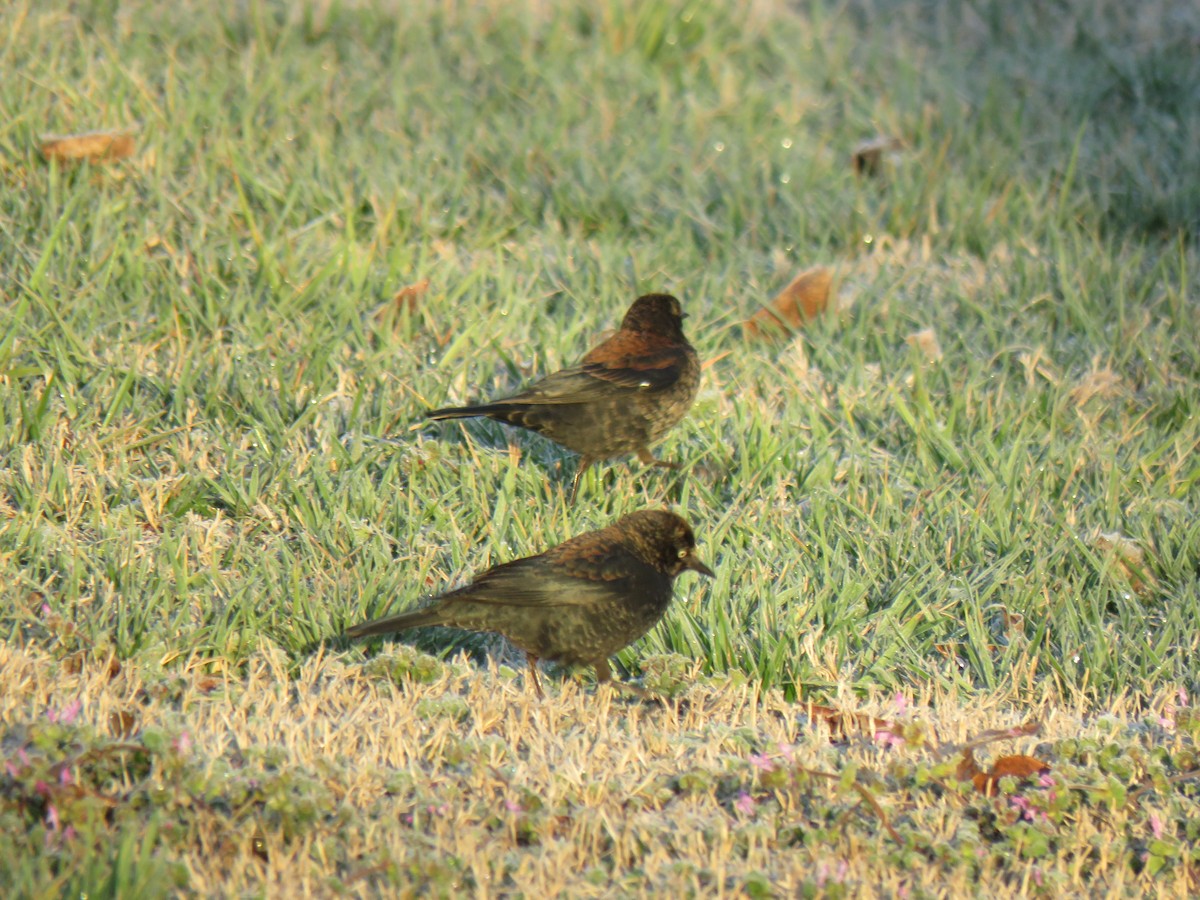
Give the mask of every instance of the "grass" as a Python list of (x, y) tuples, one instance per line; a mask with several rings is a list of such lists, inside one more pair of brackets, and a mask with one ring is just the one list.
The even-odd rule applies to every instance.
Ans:
[[(295, 673), (281, 649), (256, 653), (236, 677), (203, 675), (203, 667), (121, 666), (89, 654), (65, 664), (45, 654), (3, 650), (0, 711), (12, 722), (2, 838), (10, 883), (42, 895), (279, 894), (286, 895), (473, 894), (604, 896), (620, 895), (852, 896), (864, 890), (895, 895), (1036, 894), (1186, 892), (1196, 864), (1197, 798), (1178, 773), (1195, 772), (1200, 721), (1183, 715), (1140, 719), (1124, 703), (1099, 719), (1048, 695), (1023, 710), (1043, 717), (1041, 737), (1009, 741), (1051, 762), (1054, 774), (1032, 789), (1005, 777), (991, 798), (955, 777), (962, 750), (980, 721), (1019, 726), (1011, 695), (966, 706), (933, 694), (918, 698), (916, 709), (870, 697), (861, 705), (900, 719), (887, 745), (868, 729), (835, 733), (800, 707), (739, 674), (706, 680), (685, 657), (649, 657), (648, 680), (661, 691), (685, 690), (685, 701), (645, 705), (568, 681), (548, 703), (534, 704), (518, 674), (493, 664), (482, 674), (463, 656), (449, 665), (407, 650), (362, 663), (342, 657), (313, 656)], [(43, 694), (74, 697), (81, 707), (42, 710), (32, 697)]]
[[(439, 634), (420, 639), (426, 651), (470, 650), (452, 673), (431, 662), (432, 686), (380, 689), (367, 667), (404, 647), (342, 642), (342, 628), (644, 506), (670, 504), (692, 521), (715, 582), (682, 579), (666, 623), (618, 658), (633, 677), (652, 659), (689, 659), (713, 719), (735, 684), (751, 730), (797, 699), (869, 705), (899, 692), (969, 734), (1038, 715), (1048, 728), (1043, 755), (1093, 786), (1112, 773), (1061, 743), (1073, 729), (1099, 736), (1102, 711), (1122, 719), (1097, 739), (1183, 774), (1191, 733), (1141, 730), (1198, 684), (1200, 319), (1194, 282), (1200, 203), (1200, 17), (1189, 3), (1063, 3), (1044, 9), (897, 2), (637, 4), (614, 0), (584, 12), (545, 4), (253, 3), (214, 12), (204, 5), (12, 4), (0, 14), (0, 90), (0, 601), (6, 761), (20, 749), (33, 761), (3, 782), (3, 816), (19, 816), (21, 865), (0, 882), (18, 893), (213, 893), (223, 872), (242, 893), (284, 885), (277, 860), (292, 859), (322, 891), (472, 883), (476, 892), (544, 892), (581, 867), (544, 850), (585, 840), (587, 816), (617, 817), (617, 800), (683, 764), (723, 771), (744, 763), (695, 708), (684, 723), (616, 704), (591, 721), (572, 682), (556, 683), (542, 712), (494, 668), (511, 660), (495, 640)], [(575, 461), (543, 440), (490, 425), (420, 427), (424, 408), (494, 395), (576, 359), (640, 291), (678, 292), (693, 342), (710, 363), (696, 408), (660, 449), (686, 466), (676, 474), (616, 463), (588, 476), (577, 508), (563, 499)], [(793, 806), (747, 777), (735, 784), (772, 810), (755, 838), (721, 786), (696, 810), (694, 852), (636, 836), (656, 868), (650, 884), (708, 892), (807, 891), (798, 868), (813, 862), (780, 837)], [(523, 746), (527, 786), (569, 823), (531, 843), (470, 805), (484, 772), (397, 741), (354, 767), (355, 745), (391, 729)], [(1066, 809), (1049, 855), (1072, 890), (1186, 890), (1196, 836), (1178, 830), (1179, 853), (1151, 872), (1128, 837), (1145, 810), (1109, 807), (1092, 856), (1081, 851), (1094, 811)], [(811, 844), (847, 861), (846, 890), (901, 885), (905, 867), (933, 866), (947, 882), (1032, 892), (1030, 867), (929, 860), (927, 820), (906, 829), (900, 855), (867, 815), (871, 840), (828, 826)], [(504, 852), (453, 850), (472, 875), (414, 870), (389, 822), (428, 799), (413, 784), (380, 796), (380, 785), (407, 773), (458, 786), (452, 819), (484, 847), (505, 833)], [(368, 705), (353, 722), (310, 707), (274, 763), (260, 759), (294, 710), (280, 707), (258, 728), (201, 714), (190, 680), (211, 677), (247, 705), (267, 701), (263, 666), (298, 699), (318, 680)], [(786, 343), (751, 341), (739, 325), (803, 267), (835, 267), (839, 308)], [(100, 751), (85, 839), (70, 852), (41, 838), (47, 808), (30, 800), (40, 769)], [(141, 122), (133, 158), (106, 166), (49, 165), (36, 153), (39, 135), (124, 126)], [(557, 793), (554, 771), (612, 739), (632, 747), (604, 797)], [(118, 662), (137, 729), (111, 728), (112, 687), (67, 677), (77, 659)], [(247, 779), (302, 769), (281, 800), (215, 786), (219, 766), (248, 766)], [(596, 891), (638, 892), (638, 862), (600, 841)], [(878, 133), (906, 142), (877, 178), (855, 178), (850, 150)], [(1184, 822), (1193, 787), (1168, 779), (1159, 822)], [(656, 762), (646, 723), (703, 758)], [(703, 870), (737, 843), (729, 876), (662, 875), (672, 864)], [(752, 750), (821, 740), (795, 728), (757, 734)], [(162, 830), (185, 802), (218, 804), (173, 837)], [(86, 698), (79, 723), (40, 737), (75, 696)], [(812, 800), (839, 822), (858, 794)], [(841, 772), (866, 747), (812, 757)], [(430, 289), (402, 310), (390, 298), (426, 278)], [(956, 828), (964, 808), (917, 795)], [(289, 826), (270, 804), (313, 806)], [(364, 857), (382, 873), (343, 884)], [(427, 863), (445, 846), (434, 827), (424, 837)], [(905, 339), (930, 329), (940, 357)], [(1114, 775), (1130, 790), (1151, 766)], [(255, 857), (255, 833), (274, 849)]]

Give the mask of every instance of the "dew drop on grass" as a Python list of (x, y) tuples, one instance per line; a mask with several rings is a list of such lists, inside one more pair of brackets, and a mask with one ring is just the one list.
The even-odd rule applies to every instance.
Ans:
[(714, 143), (714, 150), (719, 153), (723, 152), (725, 149), (725, 144), (719, 141)]
[(786, 184), (790, 183), (790, 175), (786, 173), (780, 176), (780, 181), (782, 184)]
[(781, 140), (781, 146), (785, 149), (790, 149), (793, 145), (793, 141), (789, 138), (785, 138)]

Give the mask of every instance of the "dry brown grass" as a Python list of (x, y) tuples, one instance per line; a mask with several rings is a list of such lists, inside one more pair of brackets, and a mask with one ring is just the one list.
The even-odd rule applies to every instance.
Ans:
[[(91, 746), (137, 742), (140, 734), (161, 733), (171, 737), (173, 751), (156, 758), (141, 788), (132, 781), (96, 786), (106, 796), (135, 805), (134, 795), (169, 796), (180, 822), (157, 849), (182, 863), (190, 889), (202, 895), (373, 895), (383, 891), (542, 896), (822, 894), (946, 896), (1016, 894), (1046, 890), (1121, 894), (1154, 888), (1166, 895), (1187, 896), (1186, 865), (1150, 880), (1130, 867), (1128, 837), (1154, 808), (1169, 822), (1172, 812), (1154, 802), (1083, 805), (1057, 821), (1034, 825), (1053, 838), (1055, 850), (1037, 859), (1011, 858), (1011, 839), (991, 843), (980, 835), (1022, 819), (1010, 795), (987, 799), (953, 781), (951, 756), (936, 753), (990, 728), (1014, 726), (1033, 715), (1042, 721), (1042, 735), (985, 748), (981, 753), (1048, 753), (1065, 739), (1107, 734), (1130, 711), (1117, 708), (1100, 721), (1047, 695), (1036, 709), (1017, 709), (1001, 694), (963, 703), (932, 695), (905, 700), (908, 743), (891, 749), (870, 732), (832, 743), (827, 726), (810, 722), (802, 707), (736, 679), (701, 680), (676, 703), (639, 700), (569, 679), (553, 682), (548, 699), (538, 702), (521, 677), (493, 663), (487, 672), (464, 662), (431, 666), (429, 683), (387, 675), (388, 666), (409, 667), (415, 657), (406, 647), (366, 664), (343, 655), (314, 655), (292, 676), (282, 650), (262, 650), (240, 675), (189, 666), (150, 671), (97, 659), (59, 661), (36, 647), (0, 646), (0, 716), (14, 736), (79, 699), (83, 706), (73, 723)], [(843, 708), (894, 717), (896, 698), (857, 700), (845, 694)], [(905, 846), (890, 838), (884, 821), (851, 785), (868, 789)], [(804, 769), (838, 774), (842, 781), (805, 777)], [(1171, 753), (1190, 745), (1177, 735), (1163, 745)], [(1061, 783), (1078, 778), (1050, 760)], [(967, 846), (978, 848), (975, 863), (963, 855)]]

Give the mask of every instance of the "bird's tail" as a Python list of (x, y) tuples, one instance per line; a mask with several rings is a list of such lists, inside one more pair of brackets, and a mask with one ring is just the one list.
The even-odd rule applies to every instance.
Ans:
[(410, 611), (357, 625), (347, 629), (345, 633), (347, 637), (352, 639), (403, 631), (413, 628), (441, 624), (441, 619), (438, 610), (431, 608)]
[(483, 404), (474, 406), (458, 407), (451, 407), (431, 410), (426, 413), (426, 418), (432, 420), (445, 420), (489, 416), (503, 417), (510, 409), (509, 405), (501, 404)]

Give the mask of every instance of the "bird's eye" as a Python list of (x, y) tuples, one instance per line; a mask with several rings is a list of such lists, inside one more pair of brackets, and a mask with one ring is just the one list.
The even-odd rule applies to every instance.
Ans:
[(689, 554), (689, 550), (685, 548), (681, 548), (678, 552), (678, 558), (682, 559), (687, 557)]

